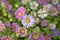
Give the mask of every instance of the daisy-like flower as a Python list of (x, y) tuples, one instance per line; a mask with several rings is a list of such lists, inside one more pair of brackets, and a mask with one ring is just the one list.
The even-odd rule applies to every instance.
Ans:
[(60, 33), (57, 29), (53, 29), (55, 30), (52, 30), (52, 36), (59, 36), (60, 34)]
[(22, 20), (21, 20), (23, 25), (28, 28), (29, 27), (33, 25), (34, 23), (34, 18), (32, 16), (28, 15), (24, 16)]
[(42, 20), (41, 25), (43, 26), (47, 26), (48, 25), (48, 21), (46, 20)]
[(58, 0), (52, 0), (52, 2), (54, 5), (58, 4)]
[(17, 9), (15, 13), (15, 17), (19, 19), (22, 19), (25, 15), (26, 9), (23, 7), (21, 7)]
[(51, 36), (52, 35), (49, 34), (45, 35), (45, 40), (51, 40)]
[(5, 27), (3, 23), (0, 23), (0, 31), (3, 32), (5, 28)]
[(48, 24), (48, 28), (51, 29), (55, 29), (56, 28), (56, 24), (53, 23), (49, 23), (51, 24)]
[(37, 9), (38, 5), (38, 3), (34, 1), (32, 2), (30, 2), (30, 8), (33, 10)]
[(11, 3), (10, 5), (9, 3), (6, 8), (7, 8), (7, 11), (11, 11), (12, 7)]
[(48, 5), (43, 5), (43, 9), (49, 11), (49, 9), (52, 8), (50, 7), (54, 5), (50, 4), (46, 4)]
[(12, 25), (10, 26), (12, 30), (12, 32), (15, 32), (18, 28), (18, 24), (16, 23), (12, 23)]
[(58, 4), (57, 7), (58, 11), (60, 11), (60, 4)]
[(54, 7), (52, 6), (49, 10), (51, 16), (57, 16), (58, 12), (58, 10)]
[(36, 12), (32, 11), (30, 15), (34, 17), (36, 17)]
[(47, 17), (48, 13), (47, 10), (42, 10), (42, 9), (38, 11), (38, 15), (40, 18), (44, 18)]
[(42, 35), (39, 33), (34, 32), (32, 33), (31, 33), (28, 39), (29, 40), (45, 40), (43, 35)]
[(39, 2), (41, 5), (45, 5), (49, 3), (47, 2), (50, 2), (50, 0), (39, 0)]
[(27, 33), (27, 29), (24, 27), (20, 27), (20, 29), (19, 27), (17, 31), (18, 33), (21, 37), (25, 37)]
[(14, 40), (9, 36), (4, 36), (0, 39), (3, 40)]

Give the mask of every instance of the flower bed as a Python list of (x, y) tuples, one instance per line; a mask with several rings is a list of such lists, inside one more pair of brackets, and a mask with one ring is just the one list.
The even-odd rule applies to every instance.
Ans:
[(0, 40), (60, 40), (60, 0), (0, 0)]

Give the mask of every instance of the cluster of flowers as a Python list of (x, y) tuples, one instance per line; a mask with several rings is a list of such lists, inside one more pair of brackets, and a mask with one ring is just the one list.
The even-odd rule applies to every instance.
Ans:
[[(60, 11), (60, 5), (59, 2), (58, 2), (59, 0), (37, 0), (38, 2), (35, 1), (32, 1), (32, 0), (21, 0), (21, 2), (23, 6), (20, 7), (14, 12), (14, 16), (15, 18), (22, 22), (21, 23), (19, 23), (23, 25), (23, 27), (19, 27), (19, 25), (17, 24), (18, 23), (12, 22), (12, 24), (8, 21), (5, 24), (2, 23), (2, 21), (0, 21), (0, 32), (4, 32), (5, 28), (7, 27), (10, 28), (12, 30), (12, 32), (16, 32), (17, 34), (20, 35), (21, 37), (25, 37), (28, 34), (28, 30), (26, 29), (35, 27), (35, 29), (34, 29), (35, 31), (38, 30), (39, 32), (34, 32), (34, 31), (30, 35), (27, 40), (51, 40), (51, 38), (52, 36), (59, 36), (60, 35), (60, 31), (57, 29), (57, 27), (56, 27), (56, 23), (52, 22), (49, 23), (49, 20), (46, 19), (48, 18), (49, 16), (52, 17), (52, 21), (54, 17), (57, 17), (59, 15), (59, 11)], [(6, 4), (7, 11), (11, 11), (12, 10), (12, 5), (9, 2), (8, 0), (0, 0), (0, 4), (3, 5), (5, 3)], [(46, 35), (43, 35), (43, 33), (40, 32), (40, 29), (39, 30), (40, 26), (42, 26), (43, 28), (46, 28), (50, 30), (51, 29), (52, 30), (52, 34), (51, 33), (49, 34), (48, 32)], [(11, 38), (10, 36), (4, 36), (0, 38), (2, 40), (15, 40)], [(27, 9), (30, 10), (31, 12), (30, 11), (28, 15), (26, 14), (27, 11), (26, 8), (24, 7), (29, 2), (29, 6), (31, 6), (29, 7), (30, 9)], [(40, 9), (37, 8), (39, 7)], [(52, 2), (52, 4), (50, 2)], [(42, 6), (42, 8), (40, 8)], [(37, 10), (36, 12), (35, 10)], [(36, 26), (38, 24), (38, 26)], [(16, 6), (17, 7), (17, 6)], [(40, 6), (40, 7), (39, 6)], [(41, 25), (40, 25), (41, 24)], [(23, 39), (22, 40), (23, 40)]]

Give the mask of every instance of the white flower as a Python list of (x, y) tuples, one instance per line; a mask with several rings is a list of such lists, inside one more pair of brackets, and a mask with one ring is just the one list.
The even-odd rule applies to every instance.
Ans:
[(32, 2), (30, 2), (30, 6), (32, 10), (33, 10), (37, 9), (38, 5), (38, 3), (34, 1)]
[(52, 23), (50, 23), (48, 27), (50, 29), (55, 29), (56, 28), (56, 24)]
[(33, 10), (30, 14), (30, 16), (36, 17), (36, 14)]
[(52, 0), (52, 2), (54, 5), (58, 4), (58, 0)]
[(28, 28), (29, 27), (33, 25), (34, 23), (34, 18), (32, 16), (28, 15), (27, 15), (23, 17), (22, 22), (23, 25)]
[(50, 7), (51, 9), (52, 4), (46, 4), (48, 5), (43, 5), (43, 9), (49, 11)]
[(47, 17), (48, 13), (46, 10), (39, 10), (38, 12), (38, 16), (42, 18), (43, 18)]

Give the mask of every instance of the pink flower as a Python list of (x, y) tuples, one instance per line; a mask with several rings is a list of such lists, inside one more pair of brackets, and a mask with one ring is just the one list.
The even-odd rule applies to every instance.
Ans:
[(25, 37), (27, 33), (27, 29), (24, 27), (20, 27), (20, 29), (19, 27), (17, 31), (18, 33), (21, 37)]
[(19, 19), (22, 19), (25, 15), (26, 9), (23, 7), (21, 7), (17, 9), (15, 13), (15, 17)]

